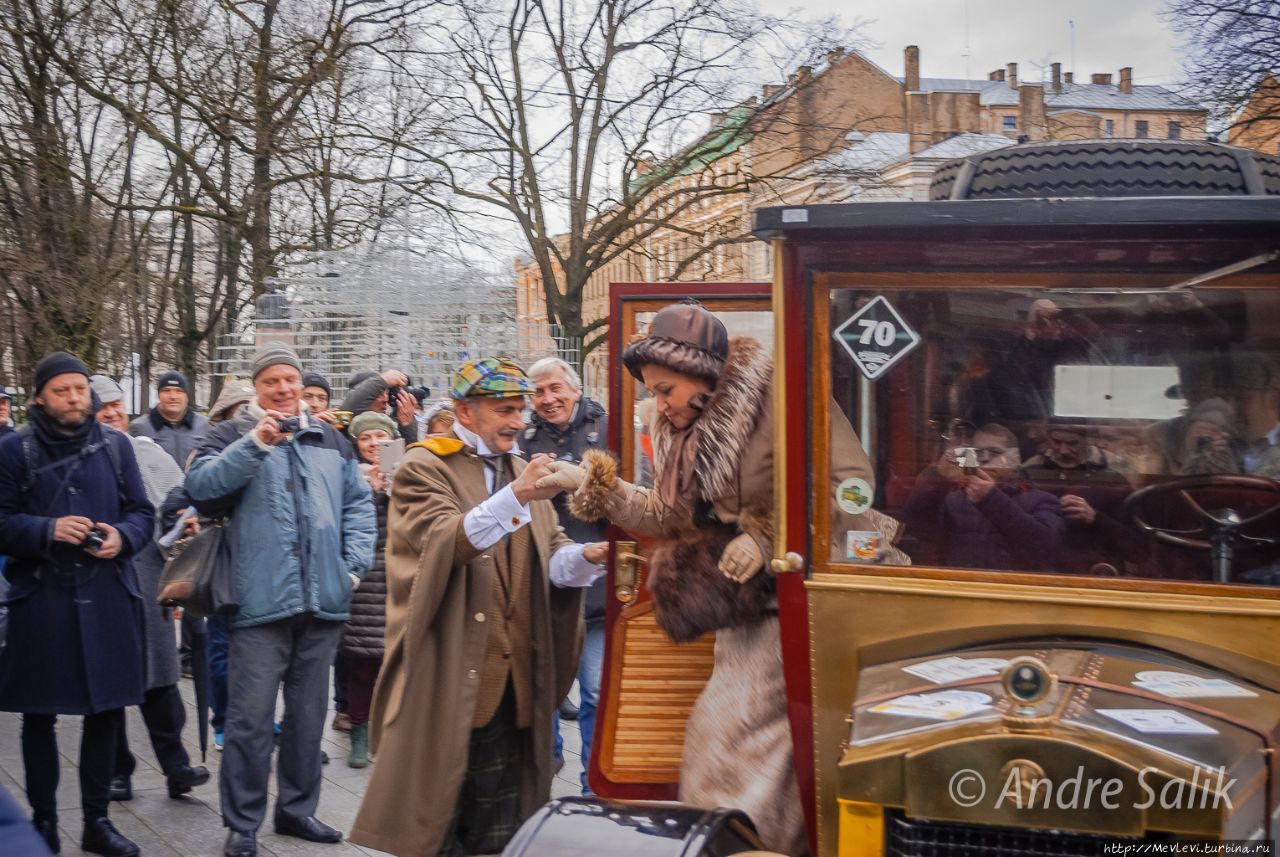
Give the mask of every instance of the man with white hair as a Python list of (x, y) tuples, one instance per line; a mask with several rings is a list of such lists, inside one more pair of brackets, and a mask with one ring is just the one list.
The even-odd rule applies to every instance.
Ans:
[[(522, 447), (526, 455), (545, 453), (563, 461), (580, 463), (587, 449), (605, 449), (607, 434), (607, 413), (600, 404), (583, 395), (580, 377), (573, 367), (560, 358), (548, 356), (532, 364), (527, 374), (536, 387), (531, 399), (534, 414), (524, 434)], [(577, 675), (581, 703), (576, 713), (581, 731), (583, 770), (581, 782), (584, 793), (590, 792), (587, 781), (603, 658), (605, 609), (607, 581), (602, 577), (587, 590), (585, 600), (585, 637)], [(584, 522), (569, 514), (563, 493), (553, 499), (561, 526), (572, 541), (584, 543), (606, 540), (607, 525), (605, 521)], [(562, 741), (556, 723), (555, 762), (562, 762)], [(571, 702), (561, 704), (561, 714), (571, 714)]]

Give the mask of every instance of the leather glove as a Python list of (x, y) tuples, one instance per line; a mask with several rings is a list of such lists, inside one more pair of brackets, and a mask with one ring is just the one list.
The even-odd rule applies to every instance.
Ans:
[(760, 571), (764, 564), (764, 558), (756, 541), (750, 535), (743, 533), (731, 540), (725, 549), (718, 563), (719, 570), (727, 577), (739, 583), (743, 583)]
[(550, 463), (552, 473), (539, 479), (535, 484), (535, 488), (541, 489), (548, 488), (555, 488), (572, 493), (577, 491), (585, 482), (587, 475), (586, 469), (570, 462), (557, 460)]

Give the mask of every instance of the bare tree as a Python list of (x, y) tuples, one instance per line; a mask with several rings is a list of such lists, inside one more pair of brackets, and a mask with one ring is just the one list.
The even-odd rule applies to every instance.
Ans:
[[(1212, 106), (1218, 120), (1235, 133), (1250, 127), (1280, 122), (1280, 30), (1280, 4), (1274, 0), (1170, 0), (1165, 15), (1177, 32), (1186, 37), (1187, 57), (1186, 72), (1190, 89), (1197, 100)], [(1280, 127), (1272, 127), (1271, 132), (1280, 137)]]
[[(404, 147), (406, 159), (443, 169), (461, 207), (513, 223), (542, 280), (549, 321), (587, 354), (602, 342), (604, 319), (583, 319), (582, 294), (593, 274), (646, 245), (649, 238), (713, 198), (744, 194), (828, 149), (830, 134), (785, 96), (802, 90), (808, 81), (798, 79), (779, 99), (752, 100), (748, 90), (786, 70), (817, 61), (835, 44), (848, 42), (849, 34), (828, 25), (809, 27), (765, 15), (737, 0), (587, 0), (552, 3), (533, 0), (471, 0), (442, 11), (410, 59), (421, 85), (437, 87), (442, 110), (442, 138)], [(696, 236), (678, 264), (687, 266), (719, 245), (745, 240), (739, 234)]]

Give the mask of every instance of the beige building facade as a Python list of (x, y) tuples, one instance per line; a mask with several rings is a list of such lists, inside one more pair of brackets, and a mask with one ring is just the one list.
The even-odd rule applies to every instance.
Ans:
[[(695, 203), (670, 212), (670, 227), (658, 230), (593, 276), (582, 297), (585, 321), (607, 316), (608, 285), (613, 282), (767, 281), (772, 276), (768, 246), (750, 237), (751, 211), (766, 205), (928, 198), (929, 181), (936, 166), (949, 159), (1025, 141), (1107, 138), (1205, 139), (1206, 111), (1164, 87), (1135, 85), (1131, 66), (1078, 83), (1055, 62), (1044, 80), (1026, 81), (1013, 62), (979, 80), (922, 77), (920, 50), (911, 45), (904, 50), (902, 77), (893, 75), (857, 52), (832, 51), (819, 66), (798, 68), (785, 83), (764, 85), (754, 108), (766, 120), (740, 144), (704, 168), (712, 174), (686, 174), (671, 180), (685, 183), (690, 191), (711, 186), (718, 175), (752, 176), (747, 193), (704, 195)], [(520, 354), (529, 359), (558, 351), (571, 358), (577, 345), (558, 339), (546, 319), (546, 301), (540, 271), (526, 260), (516, 262)], [(609, 354), (599, 347), (583, 361), (583, 379), (590, 393), (605, 395)]]

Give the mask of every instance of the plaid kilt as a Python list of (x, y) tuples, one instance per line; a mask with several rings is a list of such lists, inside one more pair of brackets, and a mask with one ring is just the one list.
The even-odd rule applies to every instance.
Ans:
[(513, 686), (508, 682), (501, 702), (489, 724), (472, 730), (468, 753), (468, 766), (460, 791), (451, 832), (440, 851), (440, 857), (464, 857), (468, 855), (500, 854), (525, 820), (521, 811), (521, 787), (525, 730), (516, 729), (516, 703)]

